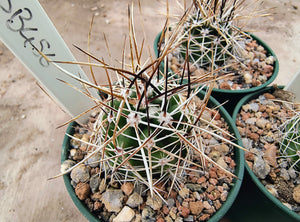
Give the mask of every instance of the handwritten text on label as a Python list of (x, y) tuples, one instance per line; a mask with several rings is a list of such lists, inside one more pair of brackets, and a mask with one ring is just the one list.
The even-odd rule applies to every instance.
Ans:
[[(33, 19), (33, 15), (30, 9), (25, 7), (21, 9), (17, 9), (17, 10), (13, 12), (13, 6), (11, 0), (7, 0), (7, 4), (0, 3), (0, 8), (5, 13), (10, 15), (10, 18), (6, 20), (6, 26), (10, 31), (19, 33), (19, 34), (24, 40), (23, 46), (27, 49), (28, 44), (31, 46), (34, 56), (39, 57), (39, 64), (44, 67), (49, 66), (49, 62), (42, 56), (40, 55), (39, 51), (48, 57), (53, 57), (57, 54), (51, 52), (51, 44), (44, 38), (40, 40), (36, 40), (34, 35), (39, 29), (35, 27), (31, 27), (25, 26)], [(36, 47), (35, 41), (38, 41), (39, 47)]]

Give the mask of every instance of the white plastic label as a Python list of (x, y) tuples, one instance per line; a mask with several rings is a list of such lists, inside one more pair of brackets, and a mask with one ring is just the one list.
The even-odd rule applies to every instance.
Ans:
[[(68, 113), (73, 117), (91, 108), (95, 103), (83, 94), (56, 79), (61, 79), (82, 90), (85, 90), (81, 83), (60, 71), (45, 59), (36, 49), (40, 51), (50, 59), (58, 61), (75, 61), (75, 59), (54, 26), (37, 0), (0, 0), (0, 39), (15, 55), (31, 72), (51, 97)], [(88, 81), (87, 77), (81, 68), (77, 65), (60, 64), (60, 66), (69, 72)], [(90, 89), (90, 93), (97, 98), (96, 90)], [(82, 123), (88, 118), (86, 116), (79, 119)]]

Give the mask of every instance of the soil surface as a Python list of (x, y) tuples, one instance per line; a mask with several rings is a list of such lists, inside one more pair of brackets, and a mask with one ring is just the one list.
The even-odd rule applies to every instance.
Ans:
[[(0, 221), (10, 222), (27, 221), (87, 221), (75, 207), (65, 189), (62, 178), (49, 181), (46, 179), (59, 173), (60, 167), (60, 150), (66, 127), (58, 129), (55, 128), (69, 119), (68, 115), (61, 111), (55, 103), (47, 97), (38, 86), (35, 79), (10, 51), (0, 42), (0, 147), (2, 160), (0, 164), (0, 194), (1, 198), (0, 207)], [(87, 61), (87, 57), (71, 46), (74, 44), (86, 49), (88, 32), (92, 15), (96, 13), (91, 41), (92, 52), (100, 57), (108, 58), (103, 33), (106, 33), (111, 54), (116, 58), (121, 58), (124, 36), (127, 32), (127, 6), (132, 0), (99, 1), (95, 0), (76, 1), (72, 0), (61, 1), (55, 0), (40, 0), (41, 4), (75, 56), (80, 61)], [(272, 16), (257, 19), (249, 23), (247, 28), (264, 41), (273, 49), (279, 60), (280, 71), (276, 83), (283, 85), (287, 84), (289, 80), (300, 68), (300, 2), (296, 0), (265, 0), (263, 7), (268, 8), (274, 7)], [(163, 1), (154, 0), (150, 1), (142, 1), (142, 9), (144, 16), (144, 23), (150, 50), (155, 37), (162, 28), (165, 21), (163, 14), (166, 10)], [(140, 23), (136, 22), (136, 32), (138, 39), (142, 39), (143, 33)], [(99, 73), (97, 77), (98, 82), (104, 82), (104, 74)], [(135, 4), (136, 20), (138, 21), (139, 17), (137, 4)], [(170, 1), (173, 5), (175, 1)]]

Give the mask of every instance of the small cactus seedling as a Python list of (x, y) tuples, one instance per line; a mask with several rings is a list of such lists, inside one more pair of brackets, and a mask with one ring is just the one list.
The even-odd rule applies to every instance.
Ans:
[(286, 158), (291, 165), (294, 169), (299, 171), (300, 169), (300, 113), (298, 112), (297, 112), (294, 117), (293, 117), (285, 122), (281, 127), (282, 133), (282, 139), (280, 143), (280, 152), (282, 156), (282, 157)]

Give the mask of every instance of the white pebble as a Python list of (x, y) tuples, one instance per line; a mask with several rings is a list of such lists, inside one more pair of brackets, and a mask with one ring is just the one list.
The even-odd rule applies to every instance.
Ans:
[(252, 78), (253, 78), (251, 74), (247, 72), (247, 73), (244, 74), (244, 79), (246, 84), (248, 84), (252, 83)]
[(267, 64), (272, 65), (274, 63), (275, 59), (273, 56), (270, 56), (266, 58), (265, 61)]

